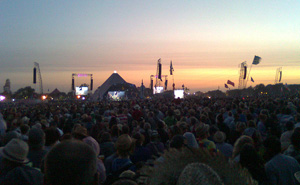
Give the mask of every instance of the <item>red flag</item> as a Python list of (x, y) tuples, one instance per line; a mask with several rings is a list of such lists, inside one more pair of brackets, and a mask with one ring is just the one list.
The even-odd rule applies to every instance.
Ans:
[(235, 86), (234, 82), (233, 82), (229, 80), (228, 79), (227, 84), (234, 86), (233, 87)]

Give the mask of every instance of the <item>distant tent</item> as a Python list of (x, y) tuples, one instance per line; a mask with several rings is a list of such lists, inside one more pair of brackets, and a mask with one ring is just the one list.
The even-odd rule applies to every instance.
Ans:
[(111, 87), (118, 84), (129, 84), (117, 73), (113, 73), (101, 86), (97, 88), (92, 97), (93, 100), (99, 100), (103, 99), (104, 96), (110, 88)]
[(56, 89), (52, 91), (49, 95), (49, 96), (54, 97), (58, 97), (61, 93), (57, 88)]

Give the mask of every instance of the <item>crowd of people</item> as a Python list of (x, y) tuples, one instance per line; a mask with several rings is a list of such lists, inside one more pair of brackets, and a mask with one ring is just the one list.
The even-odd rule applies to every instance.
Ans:
[[(171, 100), (162, 98), (113, 102), (102, 101), (98, 102), (79, 101), (69, 102), (51, 102), (35, 104), (15, 103), (8, 103), (0, 106), (0, 184), (116, 184), (147, 184), (147, 177), (142, 173), (142, 169), (148, 166), (155, 168), (158, 163), (163, 164), (167, 160), (164, 152), (173, 150), (180, 151), (187, 149), (207, 151), (211, 156), (223, 155), (230, 165), (239, 165), (247, 169), (253, 179), (259, 184), (300, 184), (300, 101), (297, 97), (271, 98), (253, 98), (233, 99), (229, 98), (215, 99), (193, 97), (193, 98)], [(194, 163), (181, 170), (182, 174), (176, 183), (185, 182), (194, 182), (191, 184), (224, 184), (222, 177), (207, 165)], [(203, 172), (196, 181), (188, 175), (182, 175), (199, 168), (211, 171), (209, 173)]]

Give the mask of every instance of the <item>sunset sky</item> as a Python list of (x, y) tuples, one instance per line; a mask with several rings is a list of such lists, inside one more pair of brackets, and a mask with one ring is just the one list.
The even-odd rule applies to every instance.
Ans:
[[(283, 73), (282, 83), (299, 84), (300, 80), (300, 0), (294, 0), (229, 0), (165, 1), (158, 0), (144, 1), (140, 0), (100, 1), (67, 0), (63, 1), (0, 0), (0, 87), (4, 85), (7, 78), (11, 80), (11, 87), (13, 91), (26, 86), (36, 87), (32, 82), (32, 71), (34, 63), (38, 61), (42, 74), (44, 93), (56, 89), (67, 92), (71, 90), (71, 83), (72, 73), (92, 73), (94, 77), (94, 88), (100, 86), (115, 70), (128, 82), (140, 86), (142, 78), (146, 87), (150, 86), (150, 75), (156, 75), (157, 60), (161, 58), (163, 66), (163, 75), (169, 75), (170, 60), (173, 60), (174, 74), (176, 88), (180, 88), (183, 84), (194, 92), (199, 90), (204, 91), (213, 90), (219, 87), (225, 91), (224, 84), (229, 79), (238, 85), (239, 69), (239, 64), (246, 61), (250, 67), (255, 54), (263, 58), (260, 64), (252, 67), (251, 75), (255, 81), (247, 84), (254, 86), (261, 83), (268, 84), (274, 84), (276, 68), (282, 67)], [(82, 78), (75, 81), (77, 86), (84, 82), (89, 83), (89, 78)], [(170, 75), (168, 81), (173, 81)], [(172, 87), (170, 82), (168, 88)]]

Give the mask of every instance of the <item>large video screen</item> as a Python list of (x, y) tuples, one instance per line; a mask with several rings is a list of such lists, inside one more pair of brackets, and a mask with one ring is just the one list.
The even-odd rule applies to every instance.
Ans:
[(76, 87), (76, 95), (88, 95), (88, 87)]
[(184, 90), (174, 90), (174, 98), (177, 99), (178, 98), (183, 99), (184, 97)]
[(163, 93), (162, 92), (164, 91), (164, 87), (158, 86), (160, 87), (154, 87), (153, 90), (153, 94)]
[(120, 101), (125, 99), (125, 91), (109, 91), (108, 94), (108, 99), (115, 101)]

